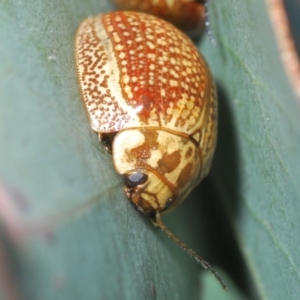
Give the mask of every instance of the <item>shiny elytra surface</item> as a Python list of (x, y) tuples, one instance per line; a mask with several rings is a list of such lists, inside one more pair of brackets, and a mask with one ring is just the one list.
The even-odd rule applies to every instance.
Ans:
[(213, 89), (213, 82), (206, 63), (193, 44), (185, 35), (168, 23), (156, 18), (145, 14), (130, 12), (116, 12), (85, 19), (78, 29), (76, 40), (76, 59), (80, 83), (85, 103), (93, 129), (98, 132), (111, 132), (130, 127), (147, 126), (157, 126), (169, 128), (189, 135), (199, 130), (203, 125), (206, 118), (216, 119), (215, 102), (215, 95), (211, 96)]

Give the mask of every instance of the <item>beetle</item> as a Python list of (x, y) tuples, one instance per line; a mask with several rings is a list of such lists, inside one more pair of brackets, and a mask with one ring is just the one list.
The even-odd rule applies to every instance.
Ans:
[(171, 24), (156, 17), (138, 12), (117, 11), (87, 18), (80, 25), (77, 31), (75, 41), (75, 58), (78, 76), (83, 102), (87, 112), (92, 129), (98, 134), (100, 139), (111, 153), (114, 167), (117, 173), (125, 177), (124, 191), (127, 197), (139, 211), (149, 216), (153, 223), (162, 229), (178, 244), (215, 275), (225, 289), (226, 286), (209, 264), (175, 237), (162, 223), (161, 214), (169, 212), (181, 203), (195, 186), (207, 175), (210, 169), (215, 148), (217, 132), (217, 100), (214, 82), (207, 63), (187, 36)]
[(123, 10), (132, 10), (136, 11), (143, 12), (154, 15), (170, 22), (182, 30), (191, 37), (196, 38), (202, 33), (205, 26), (206, 18), (206, 0), (161, 0), (157, 1), (151, 0), (114, 0), (116, 7)]

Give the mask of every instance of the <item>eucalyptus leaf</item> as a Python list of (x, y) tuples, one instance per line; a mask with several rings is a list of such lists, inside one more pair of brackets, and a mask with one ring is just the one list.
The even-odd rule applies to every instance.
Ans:
[[(0, 183), (7, 193), (4, 203), (13, 208), (18, 235), (12, 230), (4, 213), (4, 206), (0, 207), (1, 228), (0, 241), (6, 255), (16, 293), (24, 299), (196, 299), (203, 298), (203, 284), (209, 288), (211, 299), (219, 299), (219, 291), (202, 279), (203, 270), (198, 264), (134, 209), (122, 192), (122, 180), (114, 171), (111, 158), (90, 128), (81, 100), (74, 64), (73, 50), (74, 38), (78, 26), (85, 17), (114, 9), (110, 1), (99, 0), (77, 1), (56, 0), (46, 1), (18, 1), (0, 1)], [(223, 269), (233, 280), (243, 296), (254, 299), (296, 299), (300, 293), (298, 248), (300, 236), (300, 222), (298, 216), (300, 209), (299, 185), (300, 165), (299, 155), (300, 141), (299, 107), (284, 72), (264, 2), (258, 0), (246, 1), (210, 1), (210, 19), (216, 46), (205, 39), (200, 47), (211, 67), (219, 89), (220, 114), (218, 146), (211, 174), (178, 209), (164, 218), (170, 230), (213, 264)], [(239, 299), (236, 293), (229, 290), (232, 299)], [(8, 293), (2, 289), (0, 295), (4, 300)]]

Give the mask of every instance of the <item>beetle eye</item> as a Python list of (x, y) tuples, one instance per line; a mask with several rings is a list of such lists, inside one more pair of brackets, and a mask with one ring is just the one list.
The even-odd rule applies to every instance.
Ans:
[(142, 173), (134, 173), (127, 176), (127, 184), (131, 187), (132, 187), (145, 183), (148, 178), (148, 176), (146, 174)]

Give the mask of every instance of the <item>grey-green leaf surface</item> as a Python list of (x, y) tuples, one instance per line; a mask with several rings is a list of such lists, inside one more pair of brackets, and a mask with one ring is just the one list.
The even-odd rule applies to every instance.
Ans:
[[(73, 41), (77, 26), (85, 17), (114, 9), (109, 1), (98, 0), (78, 1), (15, 1), (0, 1), (0, 184), (7, 193), (0, 203), (1, 235), (0, 242), (5, 252), (13, 288), (20, 297), (27, 299), (199, 299), (209, 295), (210, 299), (219, 299), (219, 292), (202, 280), (202, 269), (187, 255), (161, 232), (154, 229), (147, 219), (136, 212), (122, 193), (122, 180), (114, 172), (110, 156), (100, 144), (89, 126), (80, 97), (74, 66)], [(172, 231), (215, 265), (219, 265), (231, 276), (241, 292), (254, 299), (296, 299), (300, 292), (298, 244), (300, 237), (300, 222), (296, 215), (300, 209), (299, 187), (300, 169), (299, 151), (300, 143), (299, 108), (284, 73), (264, 2), (257, 0), (247, 1), (226, 0), (210, 2), (211, 22), (217, 45), (204, 41), (201, 48), (213, 70), (220, 93), (220, 121), (218, 146), (211, 175), (176, 211), (164, 218)], [(239, 299), (238, 294), (229, 292), (230, 299)], [(7, 297), (7, 289), (1, 289), (0, 296)], [(203, 284), (211, 290), (203, 294)]]

